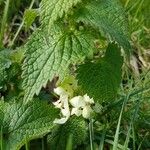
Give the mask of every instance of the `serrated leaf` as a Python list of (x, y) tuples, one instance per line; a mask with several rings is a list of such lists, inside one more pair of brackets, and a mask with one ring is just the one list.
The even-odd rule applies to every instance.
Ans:
[(84, 23), (100, 29), (100, 31), (104, 31), (105, 33), (110, 35), (112, 39), (113, 39), (119, 43), (126, 51), (127, 54), (129, 54), (130, 49), (131, 49), (128, 37), (128, 31), (127, 26), (128, 28), (127, 22), (125, 17), (125, 13), (123, 8), (118, 0), (93, 0), (89, 2), (86, 3), (84, 7), (81, 7), (81, 9), (79, 9), (75, 15), (76, 15), (76, 20), (79, 22), (84, 22)]
[(93, 51), (93, 38), (91, 34), (85, 31), (76, 31), (78, 30), (71, 31), (67, 29), (60, 29), (55, 26), (54, 30), (50, 29), (52, 30), (51, 35), (46, 32), (42, 31), (44, 30), (39, 30), (34, 33), (31, 38), (25, 46), (26, 53), (26, 57), (23, 66), (23, 75), (22, 75), (24, 79), (23, 86), (25, 90), (25, 94), (24, 101), (26, 102), (30, 100), (31, 100), (35, 93), (38, 94), (42, 86), (45, 86), (48, 80), (52, 80), (54, 76), (60, 76), (65, 74), (63, 73), (67, 70), (70, 63), (77, 62), (83, 60), (83, 58)]
[(74, 6), (82, 0), (68, 0), (70, 1), (66, 0), (42, 0), (41, 3), (40, 7), (41, 11), (41, 20), (42, 24), (51, 26), (58, 18), (62, 18), (63, 15), (67, 13), (68, 13), (69, 10)]
[(24, 19), (24, 21), (27, 29), (31, 26), (35, 19), (39, 14), (39, 13), (37, 9), (26, 9), (24, 13), (24, 17), (23, 15)]
[(72, 137), (73, 147), (74, 147), (83, 143), (86, 139), (88, 135), (87, 128), (88, 130), (88, 125), (83, 118), (79, 117), (73, 117), (71, 118), (63, 125), (56, 128), (55, 129), (52, 133), (48, 138), (49, 144), (50, 142), (51, 149), (59, 150), (62, 149), (60, 150), (65, 150), (67, 144), (68, 138)]
[(4, 114), (4, 118), (2, 124), (2, 129), (3, 135), (6, 135), (3, 138), (4, 142), (8, 144), (5, 145), (5, 150), (17, 150), (21, 148), (26, 142), (32, 139), (38, 138), (43, 136), (51, 131), (54, 126), (53, 122), (56, 117), (57, 117), (58, 113), (58, 111), (50, 105), (47, 104), (36, 100), (35, 102), (30, 103), (23, 105), (22, 102), (17, 103), (15, 102), (10, 104), (6, 103), (6, 108), (3, 110)]
[(120, 49), (116, 46), (118, 45), (110, 44), (109, 45), (106, 52), (105, 57), (101, 59), (97, 62), (91, 63), (93, 62), (89, 62), (82, 65), (77, 69), (77, 77), (79, 85), (81, 85), (82, 88), (85, 93), (88, 93), (89, 96), (95, 98), (93, 99), (99, 102), (100, 102), (113, 100), (116, 96), (121, 80), (121, 69), (123, 61), (123, 59), (120, 54)]

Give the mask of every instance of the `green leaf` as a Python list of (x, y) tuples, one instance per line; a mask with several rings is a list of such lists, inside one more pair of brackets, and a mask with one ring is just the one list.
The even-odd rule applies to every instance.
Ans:
[(127, 53), (128, 54), (131, 48), (130, 45), (128, 37), (127, 21), (126, 21), (124, 9), (123, 8), (118, 0), (92, 0), (89, 2), (79, 9), (75, 15), (76, 15), (76, 20), (79, 22), (83, 22), (88, 25), (90, 25), (93, 27), (98, 28), (101, 30), (99, 31), (103, 31), (107, 34), (105, 35), (109, 34), (113, 40), (117, 41), (124, 49)]
[(25, 90), (25, 94), (24, 101), (26, 102), (30, 100), (31, 100), (35, 93), (38, 94), (41, 88), (41, 87), (46, 85), (48, 80), (52, 80), (54, 76), (63, 76), (65, 72), (68, 68), (70, 64), (71, 63), (75, 63), (83, 60), (85, 56), (86, 56), (90, 53), (92, 53), (94, 44), (93, 43), (93, 38), (91, 34), (85, 31), (70, 30), (62, 28), (62, 29), (58, 28), (57, 28), (56, 24), (55, 27), (50, 34), (42, 30), (39, 30), (34, 33), (31, 37), (31, 38), (25, 46), (26, 53), (25, 56), (26, 56), (23, 67), (23, 73), (22, 77), (24, 78), (23, 87)]
[(38, 10), (36, 9), (26, 9), (24, 13), (24, 17), (23, 15), (24, 19), (24, 21), (27, 29), (30, 28), (30, 27), (34, 21), (35, 19), (39, 14)]
[(63, 125), (56, 128), (55, 129), (52, 133), (48, 138), (49, 144), (50, 142), (51, 149), (59, 150), (62, 149), (60, 150), (65, 150), (67, 144), (67, 140), (68, 142), (69, 138), (72, 138), (72, 146), (74, 147), (83, 143), (86, 139), (88, 135), (87, 133), (88, 129), (88, 125), (83, 118), (79, 117), (73, 117), (71, 118)]
[(58, 18), (62, 18), (64, 14), (67, 14), (70, 9), (82, 0), (68, 0), (70, 1), (66, 0), (42, 0), (40, 7), (41, 11), (41, 20), (42, 24), (48, 25), (51, 26)]
[(22, 102), (16, 103), (17, 102), (10, 103), (12, 104), (5, 103), (6, 105), (5, 109), (3, 109), (4, 115), (3, 124), (2, 122), (3, 136), (4, 134), (3, 140), (7, 143), (5, 149), (6, 150), (17, 150), (21, 148), (25, 143), (25, 142), (30, 140), (33, 139), (41, 137), (45, 135), (51, 131), (54, 126), (53, 122), (55, 118), (56, 118), (58, 114), (57, 110), (50, 105), (47, 104), (36, 100), (35, 102), (30, 103), (23, 105)]
[(82, 88), (85, 93), (88, 93), (89, 96), (95, 98), (93, 99), (100, 102), (113, 100), (116, 96), (117, 95), (117, 91), (119, 87), (121, 80), (121, 68), (123, 63), (123, 59), (120, 54), (120, 49), (114, 44), (109, 44), (104, 58), (102, 58), (97, 62), (89, 62), (79, 66), (79, 67), (77, 70), (77, 77), (79, 85), (81, 85)]

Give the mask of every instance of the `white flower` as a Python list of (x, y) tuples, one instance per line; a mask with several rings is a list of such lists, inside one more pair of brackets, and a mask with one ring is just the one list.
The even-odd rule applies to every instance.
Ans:
[(60, 99), (57, 101), (52, 103), (54, 104), (56, 108), (61, 108), (62, 106), (61, 100)]
[(86, 93), (83, 97), (85, 102), (90, 104), (94, 104), (94, 102), (93, 98), (90, 98)]
[(90, 105), (86, 105), (88, 106), (85, 106), (82, 112), (82, 116), (87, 119), (90, 118), (91, 114), (93, 111)]
[(63, 88), (59, 87), (55, 89), (54, 88), (54, 92), (58, 95), (60, 96), (59, 100), (53, 103), (57, 109), (58, 108), (61, 109), (61, 112), (63, 116), (61, 119), (56, 118), (54, 121), (54, 123), (61, 124), (63, 124), (69, 119), (70, 115), (70, 111), (68, 101), (68, 95), (67, 93)]
[(70, 100), (70, 103), (73, 107), (77, 108), (84, 107), (86, 104), (82, 96), (77, 96), (75, 97)]
[[(81, 116), (81, 115), (85, 118), (87, 119), (90, 118), (91, 114), (93, 111), (91, 107), (92, 104), (94, 104), (94, 102), (93, 98), (91, 98), (86, 94), (83, 96), (76, 96), (69, 100), (68, 101), (69, 95), (62, 87), (57, 87), (54, 91), (56, 94), (60, 96), (59, 100), (53, 103), (55, 106), (55, 107), (60, 109), (61, 110), (62, 118), (58, 119), (57, 117), (54, 121), (54, 123), (59, 124), (63, 124), (69, 119), (70, 115), (74, 115), (75, 114), (77, 116)], [(72, 107), (71, 111), (70, 113), (69, 103), (69, 101)]]
[(73, 98), (69, 101), (70, 103), (73, 107), (71, 112), (71, 116), (72, 115), (76, 114), (74, 115), (79, 116), (82, 114), (82, 108), (85, 107), (86, 104), (85, 101), (84, 101), (82, 96), (77, 96)]
[(93, 111), (90, 105), (94, 103), (93, 97), (91, 100), (90, 98), (87, 94), (83, 96), (77, 96), (73, 98), (69, 101), (70, 103), (73, 107), (71, 113), (71, 115), (76, 114), (74, 115), (78, 116), (82, 115), (84, 118), (88, 119), (86, 118), (90, 118), (90, 116)]
[(68, 120), (67, 116), (66, 118), (57, 119), (57, 117), (53, 122), (53, 123), (58, 124), (63, 124)]
[(82, 114), (82, 110), (79, 108), (72, 108), (71, 115), (72, 115), (76, 114), (74, 115), (79, 116)]
[(66, 91), (61, 87), (58, 87), (54, 89), (54, 91), (57, 95), (62, 96), (64, 95), (68, 95)]

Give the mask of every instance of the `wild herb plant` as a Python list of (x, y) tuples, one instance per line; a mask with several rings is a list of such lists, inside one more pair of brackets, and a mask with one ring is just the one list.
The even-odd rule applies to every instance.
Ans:
[[(136, 134), (138, 127), (133, 124), (137, 121), (139, 111), (141, 120), (142, 116), (140, 110), (150, 85), (142, 82), (143, 86), (138, 84), (129, 80), (123, 86), (122, 71), (123, 64), (128, 64), (132, 50), (130, 43), (130, 37), (128, 29), (128, 23), (125, 11), (119, 0), (40, 0), (32, 0), (28, 7), (24, 12), (23, 18), (15, 34), (11, 35), (9, 40), (4, 39), (7, 28), (6, 23), (9, 22), (9, 8), (13, 8), (11, 2), (7, 0), (4, 3), (0, 1), (0, 6), (4, 6), (4, 10), (2, 13), (0, 39), (0, 90), (1, 97), (0, 106), (0, 146), (1, 150), (37, 149), (52, 149), (56, 150), (65, 149), (69, 150), (74, 149), (105, 149), (105, 147), (115, 150), (120, 149), (124, 150), (129, 149), (140, 149), (142, 142), (138, 145), (137, 141), (141, 138), (149, 137), (149, 132), (144, 130), (144, 137)], [(28, 39), (18, 44), (17, 39), (22, 29), (27, 33)], [(18, 8), (22, 7), (22, 2), (18, 0)], [(139, 85), (139, 88), (132, 88)], [(144, 124), (148, 127), (148, 122)], [(126, 119), (130, 120), (129, 124)], [(130, 107), (132, 111), (129, 111)]]

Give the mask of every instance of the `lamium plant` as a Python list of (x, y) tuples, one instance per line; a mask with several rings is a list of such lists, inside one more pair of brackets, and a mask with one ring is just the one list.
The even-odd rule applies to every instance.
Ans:
[[(121, 91), (120, 85), (122, 81), (122, 67), (125, 61), (130, 59), (131, 48), (129, 35), (127, 18), (123, 7), (119, 0), (40, 0), (32, 0), (29, 9), (26, 9), (23, 17), (23, 21), (19, 28), (18, 32), (6, 49), (3, 41), (1, 45), (0, 58), (0, 98), (0, 146), (1, 150), (40, 149), (44, 150), (49, 149), (56, 150), (87, 149), (86, 145), (90, 145), (89, 149), (94, 150), (94, 146), (92, 137), (93, 133), (93, 124), (99, 125), (100, 131), (105, 133), (106, 128), (111, 128), (108, 125), (111, 119), (107, 113), (107, 106), (113, 105), (116, 99), (121, 98), (119, 91)], [(15, 47), (16, 38), (22, 28), (30, 32), (29, 37), (14, 50), (11, 49)], [(120, 145), (114, 145), (112, 149), (117, 150)], [(38, 148), (32, 146), (35, 140)], [(95, 143), (99, 143), (98, 139), (95, 139)], [(12, 5), (8, 0), (6, 4)], [(34, 23), (34, 28), (29, 29)], [(113, 142), (118, 142), (117, 137)], [(2, 31), (0, 37), (4, 36)], [(39, 143), (38, 139), (42, 140)]]

